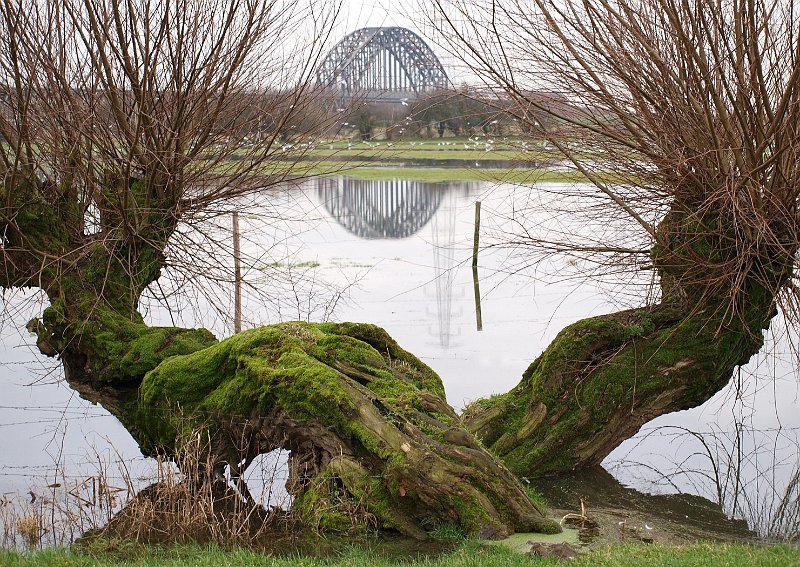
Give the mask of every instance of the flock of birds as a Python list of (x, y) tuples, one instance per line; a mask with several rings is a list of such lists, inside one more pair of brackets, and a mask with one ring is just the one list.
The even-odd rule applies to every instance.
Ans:
[[(483, 138), (477, 136), (468, 138), (468, 143), (464, 142), (446, 141), (436, 141), (435, 145), (439, 147), (457, 146), (462, 143), (464, 150), (483, 150), (487, 152), (495, 150), (496, 140), (489, 138)], [(311, 142), (300, 144), (295, 144), (287, 143), (282, 146), (282, 151), (286, 152), (294, 149), (313, 150), (317, 147)], [(382, 146), (389, 148), (394, 147), (395, 143), (390, 141), (380, 142), (373, 142), (366, 140), (362, 140), (358, 145), (372, 149), (378, 148)], [(526, 154), (530, 149), (530, 145), (525, 141), (520, 141), (519, 145), (516, 149)], [(412, 147), (429, 145), (429, 142), (421, 141), (410, 141), (409, 144)], [(322, 144), (328, 143), (328, 149), (332, 150), (336, 149), (334, 145), (323, 140)], [(351, 142), (348, 142), (346, 149), (350, 150), (357, 146)], [(543, 143), (541, 149), (547, 149), (546, 143)], [(501, 142), (507, 142), (509, 138), (503, 138)]]

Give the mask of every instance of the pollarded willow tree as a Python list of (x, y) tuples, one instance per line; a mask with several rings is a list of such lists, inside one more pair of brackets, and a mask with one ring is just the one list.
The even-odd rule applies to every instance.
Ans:
[[(286, 137), (286, 124), (320, 124), (307, 118), (317, 95), (311, 82), (331, 21), (322, 7), (275, 0), (187, 0), (178, 2), (97, 0), (1, 0), (0, 5), (0, 174), (1, 286), (5, 289), (40, 288), (51, 303), (40, 317), (27, 323), (42, 353), (61, 359), (68, 383), (86, 399), (101, 404), (122, 421), (147, 454), (175, 454), (185, 437), (199, 432), (207, 436), (208, 455), (218, 469), (230, 465), (234, 475), (259, 455), (280, 447), (291, 451), (290, 488), (301, 516), (321, 527), (349, 526), (347, 501), (359, 504), (380, 525), (422, 538), (438, 522), (456, 522), (469, 532), (496, 535), (518, 530), (559, 529), (534, 506), (517, 479), (476, 441), (445, 401), (440, 378), (376, 327), (357, 325), (286, 324), (253, 330), (219, 343), (208, 330), (148, 326), (138, 310), (141, 295), (170, 263), (182, 223), (194, 222), (215, 205), (295, 179), (297, 169), (277, 158), (276, 143)], [(194, 250), (186, 246), (179, 254), (190, 265)], [(306, 46), (297, 37), (312, 38)]]
[[(643, 307), (583, 320), (566, 328), (526, 371), (519, 385), (507, 394), (476, 403), (465, 411), (468, 427), (519, 476), (599, 463), (611, 450), (655, 416), (701, 404), (727, 384), (736, 368), (749, 360), (763, 346), (763, 333), (779, 310), (794, 324), (800, 306), (795, 274), (799, 241), (797, 208), (800, 189), (800, 16), (792, 0), (734, 0), (723, 2), (655, 0), (535, 0), (439, 1), (434, 19), (456, 53), (470, 63), (476, 73), (510, 100), (517, 118), (558, 150), (586, 179), (589, 188), (562, 189), (553, 215), (573, 214), (573, 232), (542, 233), (523, 218), (517, 245), (525, 247), (533, 261), (557, 254), (577, 255), (589, 266), (652, 271), (655, 290)], [(594, 233), (574, 229), (579, 223), (594, 227)], [(550, 119), (546, 128), (540, 124), (542, 115)]]

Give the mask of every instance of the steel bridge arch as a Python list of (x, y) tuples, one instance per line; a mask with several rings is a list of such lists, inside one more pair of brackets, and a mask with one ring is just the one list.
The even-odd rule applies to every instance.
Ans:
[(364, 98), (368, 101), (399, 102), (419, 97), (423, 93), (445, 88), (449, 85), (449, 79), (438, 58), (425, 41), (412, 31), (401, 27), (371, 27), (360, 29), (348, 35), (333, 47), (317, 68), (317, 81), (319, 85), (338, 90), (339, 98), (345, 101), (354, 97)]

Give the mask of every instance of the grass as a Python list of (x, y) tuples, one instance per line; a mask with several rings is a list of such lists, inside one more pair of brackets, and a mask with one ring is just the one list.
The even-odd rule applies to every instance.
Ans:
[(351, 149), (317, 150), (308, 151), (305, 155), (311, 156), (348, 158), (375, 159), (439, 160), (443, 159), (466, 160), (517, 160), (540, 159), (544, 157), (541, 153), (523, 153), (518, 150), (500, 150), (470, 149), (447, 147), (433, 147), (426, 149), (414, 149), (382, 146), (361, 148), (355, 146)]
[[(364, 142), (341, 140), (319, 143), (315, 149), (308, 149), (301, 143), (295, 149), (276, 153), (270, 167), (274, 173), (301, 176), (325, 176), (340, 175), (367, 180), (404, 179), (425, 182), (470, 181), (504, 182), (522, 184), (532, 184), (540, 182), (578, 182), (586, 180), (579, 172), (533, 168), (534, 164), (543, 160), (560, 160), (555, 153), (533, 148), (522, 152), (526, 140), (515, 138), (506, 139), (491, 137), (493, 150), (488, 153), (484, 148), (485, 137), (476, 142), (466, 137), (437, 139), (412, 139), (389, 142), (385, 140)], [(504, 166), (508, 160), (528, 161), (532, 167), (489, 167), (492, 162)], [(457, 166), (443, 167), (437, 163), (444, 159), (462, 163)], [(402, 166), (403, 159), (416, 162), (414, 167)]]
[[(148, 567), (158, 565), (212, 567), (243, 565), (260, 565), (274, 567), (348, 567), (352, 566), (383, 567), (405, 566), (412, 567), (510, 567), (537, 565), (561, 565), (556, 560), (533, 558), (515, 553), (503, 548), (484, 546), (475, 541), (466, 541), (453, 551), (433, 558), (423, 557), (386, 558), (379, 551), (352, 547), (335, 556), (322, 558), (300, 556), (274, 557), (243, 548), (225, 549), (219, 547), (183, 546), (163, 547), (119, 544), (116, 548), (95, 553), (55, 549), (26, 553), (0, 551), (0, 565), (36, 567), (50, 565), (69, 567), (104, 565), (112, 566), (119, 565)], [(800, 549), (788, 545), (758, 546), (699, 543), (687, 546), (635, 545), (617, 545), (596, 549), (569, 563), (576, 566), (690, 567), (711, 565), (740, 566), (795, 566), (800, 564)]]
[(616, 545), (594, 550), (591, 554), (571, 563), (580, 566), (613, 567), (617, 566), (656, 567), (666, 566), (675, 567), (695, 567), (716, 566), (737, 567), (741, 566), (778, 567), (800, 565), (800, 548), (788, 545), (756, 546), (736, 544), (698, 543), (686, 546), (644, 545), (640, 544)]
[(530, 169), (510, 169), (506, 168), (488, 169), (482, 169), (469, 167), (453, 168), (416, 168), (376, 167), (363, 166), (338, 172), (349, 177), (367, 180), (396, 179), (405, 179), (424, 182), (467, 181), (480, 181), (531, 184), (543, 182), (565, 182), (580, 181), (584, 179), (580, 173), (572, 171), (553, 171)]
[(461, 167), (403, 167), (379, 166), (374, 162), (349, 162), (311, 161), (287, 162), (275, 162), (270, 165), (272, 172), (297, 176), (331, 176), (340, 175), (365, 180), (404, 179), (431, 183), (453, 181), (473, 181), (500, 182), (522, 184), (531, 184), (543, 182), (580, 182), (586, 179), (578, 172), (574, 171), (532, 169), (522, 168), (483, 168), (473, 167), (467, 164)]
[(266, 267), (277, 268), (290, 268), (294, 269), (305, 268), (316, 268), (321, 266), (320, 262), (316, 261), (303, 261), (301, 262), (291, 262), (287, 263), (283, 262), (272, 262), (267, 264)]
[(353, 148), (388, 148), (406, 150), (418, 150), (422, 149), (443, 150), (450, 149), (457, 150), (461, 149), (466, 145), (479, 149), (483, 151), (487, 142), (496, 150), (509, 150), (518, 151), (526, 147), (538, 147), (540, 142), (519, 136), (486, 136), (481, 134), (472, 137), (468, 136), (446, 136), (442, 138), (436, 136), (431, 138), (419, 137), (409, 137), (399, 140), (373, 139), (365, 141), (350, 139), (341, 139), (333, 141), (321, 141), (315, 144), (316, 149), (331, 149), (335, 150)]
[[(315, 149), (301, 151), (307, 159), (323, 159), (330, 158), (369, 161), (413, 160), (418, 161), (459, 160), (466, 163), (515, 160), (526, 161), (535, 161), (561, 159), (557, 155), (538, 149), (528, 148), (526, 142), (520, 139), (503, 139), (487, 138), (494, 143), (486, 144), (486, 138), (474, 139), (460, 137), (439, 139), (416, 139), (393, 141), (386, 140), (361, 142), (338, 141), (326, 144), (321, 142)], [(291, 150), (285, 155), (292, 156)]]
[[(275, 148), (275, 155), (289, 158), (300, 156), (321, 158), (325, 157), (375, 159), (415, 159), (506, 160), (561, 159), (559, 154), (541, 149), (539, 142), (517, 138), (490, 138), (447, 137), (442, 139), (424, 139), (352, 141), (353, 140), (321, 141), (310, 146), (305, 143), (297, 143), (290, 149)], [(247, 155), (247, 150), (238, 150), (233, 154), (242, 157)]]

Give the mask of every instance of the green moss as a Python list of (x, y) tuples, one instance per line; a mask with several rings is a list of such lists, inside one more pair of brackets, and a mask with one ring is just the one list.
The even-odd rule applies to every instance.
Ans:
[(387, 361), (392, 368), (400, 368), (403, 374), (417, 389), (426, 390), (445, 400), (444, 385), (434, 371), (415, 356), (401, 348), (393, 338), (383, 329), (373, 325), (357, 323), (329, 323), (320, 325), (320, 329), (324, 331), (328, 329), (352, 337), (369, 345)]
[(452, 498), (451, 504), (458, 514), (460, 524), (466, 533), (475, 535), (479, 533), (482, 529), (490, 526), (497, 527), (497, 520), (489, 515), (484, 507), (477, 501), (471, 498), (462, 498), (457, 496)]
[(423, 410), (417, 387), (418, 377), (427, 369), (421, 362), (407, 374), (400, 375), (391, 368), (390, 352), (399, 353), (399, 347), (389, 348), (385, 357), (369, 344), (345, 333), (357, 329), (358, 336), (385, 337), (385, 332), (370, 326), (323, 324), (285, 323), (240, 333), (212, 347), (166, 361), (146, 375), (140, 389), (141, 401), (144, 407), (174, 407), (179, 403), (184, 413), (247, 417), (254, 409), (264, 413), (277, 405), (293, 419), (304, 421), (316, 420), (336, 429), (340, 434), (357, 439), (369, 452), (388, 458), (394, 451), (383, 438), (367, 428), (356, 418), (358, 409), (354, 404), (352, 388), (366, 387), (365, 395), (381, 399), (385, 417), (391, 422), (394, 415), (398, 423), (410, 418), (412, 410)]
[[(424, 535), (420, 515), (427, 515), (426, 507), (434, 505), (413, 488), (420, 482), (429, 482), (460, 494), (429, 513), (434, 519), (451, 513), (466, 532), (473, 533), (488, 525), (509, 526), (517, 520), (502, 497), (493, 503), (482, 493), (494, 491), (498, 476), (490, 478), (483, 468), (471, 470), (467, 462), (449, 463), (438, 444), (450, 445), (446, 439), (467, 437), (462, 450), (479, 451), (469, 434), (458, 428), (458, 417), (430, 390), (442, 383), (432, 371), (396, 346), (381, 329), (367, 325), (286, 323), (246, 331), (205, 349), (167, 359), (146, 375), (141, 385), (139, 409), (130, 413), (142, 431), (148, 431), (147, 447), (171, 451), (191, 430), (202, 429), (214, 440), (227, 435), (222, 424), (243, 424), (254, 416), (282, 415), (302, 428), (323, 429), (341, 441), (340, 453), (296, 496), (295, 507), (315, 530), (353, 530), (353, 513), (362, 514), (357, 523), (398, 529), (408, 534)], [(493, 517), (486, 507), (502, 510), (502, 517)], [(491, 460), (480, 466), (490, 468)]]
[(310, 484), (293, 502), (293, 509), (305, 525), (318, 532), (338, 533), (363, 530), (366, 524), (357, 522), (353, 514), (358, 506), (358, 502), (347, 493), (336, 475), (329, 471), (324, 471), (312, 480)]
[(660, 397), (675, 391), (677, 408), (701, 404), (727, 383), (734, 368), (759, 349), (762, 341), (761, 329), (765, 324), (763, 306), (756, 303), (745, 312), (753, 314), (751, 324), (747, 316), (727, 322), (722, 319), (723, 310), (709, 305), (709, 310), (682, 317), (670, 308), (634, 310), (580, 321), (564, 329), (546, 350), (527, 369), (520, 384), (511, 392), (471, 404), (464, 413), (467, 426), (519, 476), (532, 476), (549, 470), (572, 469), (586, 458), (593, 439), (606, 439), (608, 425), (627, 411), (632, 421), (649, 411), (640, 409)]
[[(25, 238), (25, 249), (29, 249), (53, 253), (63, 253), (67, 248), (71, 234), (70, 230), (80, 225), (80, 209), (77, 202), (67, 198), (64, 191), (53, 191), (49, 186), (46, 197), (39, 182), (34, 181), (30, 183), (21, 183), (14, 186), (11, 202), (12, 209), (6, 218), (13, 218), (17, 226)], [(0, 194), (3, 202), (9, 202), (4, 188)], [(51, 193), (63, 196), (53, 201)]]
[[(170, 327), (150, 327), (144, 324), (138, 314), (133, 321), (119, 314), (116, 310), (101, 302), (80, 308), (68, 307), (62, 298), (53, 301), (51, 306), (45, 310), (41, 319), (35, 319), (28, 323), (28, 329), (36, 335), (40, 345), (45, 345), (45, 349), (60, 352), (78, 351), (84, 354), (86, 359), (84, 370), (90, 374), (93, 381), (123, 384), (137, 383), (146, 373), (171, 356), (197, 351), (217, 342), (208, 330)], [(77, 311), (83, 313), (77, 320), (73, 313)]]
[(337, 457), (331, 461), (325, 469), (311, 481), (310, 486), (296, 498), (293, 507), (309, 526), (320, 531), (343, 532), (361, 531), (371, 526), (386, 529), (395, 529), (413, 533), (419, 530), (414, 521), (404, 513), (400, 495), (390, 487), (397, 485), (392, 481), (394, 472), (400, 472), (403, 467), (390, 459), (385, 470), (383, 477), (376, 477), (354, 460), (346, 457)]
[[(206, 414), (237, 415), (245, 417), (256, 408), (263, 410), (278, 402), (293, 417), (299, 419), (321, 418), (336, 419), (348, 397), (338, 384), (337, 373), (305, 352), (304, 344), (316, 337), (310, 328), (302, 330), (307, 336), (298, 336), (298, 329), (294, 324), (282, 327), (266, 327), (238, 334), (210, 348), (182, 357), (167, 361), (146, 376), (141, 388), (142, 401), (148, 405), (181, 404), (185, 410)], [(308, 396), (312, 390), (318, 397)]]

